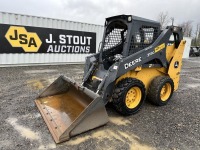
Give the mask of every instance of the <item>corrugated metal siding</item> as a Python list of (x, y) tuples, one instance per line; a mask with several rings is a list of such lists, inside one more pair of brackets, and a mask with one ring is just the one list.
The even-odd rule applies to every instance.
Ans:
[[(98, 49), (99, 44), (102, 39), (103, 31), (103, 26), (78, 22), (48, 18), (33, 16), (32, 16), (17, 14), (10, 13), (0, 12), (0, 23), (7, 24), (11, 24), (29, 26), (41, 27), (50, 28), (63, 29), (70, 30), (85, 31), (92, 32), (96, 32), (96, 52)], [(49, 63), (80, 63), (84, 62), (85, 58), (89, 54), (39, 54), (29, 53), (27, 54), (0, 54), (0, 65), (18, 65), (29, 64), (42, 63), (40, 64)]]

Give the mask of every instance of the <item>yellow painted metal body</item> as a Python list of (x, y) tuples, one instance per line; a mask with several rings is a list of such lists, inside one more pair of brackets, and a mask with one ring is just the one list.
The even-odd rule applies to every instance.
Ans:
[[(176, 50), (174, 43), (173, 45), (171, 45), (167, 46), (166, 51), (166, 58), (169, 63), (170, 63), (169, 68), (159, 67), (161, 68), (156, 68), (154, 67), (150, 68), (146, 68), (138, 67), (134, 70), (128, 71), (128, 72), (117, 79), (116, 84), (121, 80), (128, 77), (135, 78), (141, 80), (144, 84), (146, 89), (148, 90), (150, 84), (153, 79), (158, 76), (168, 76), (173, 79), (174, 85), (174, 90), (176, 90), (178, 89), (180, 74), (182, 63), (182, 57), (184, 49), (185, 43), (185, 42), (183, 39)], [(176, 68), (175, 69), (174, 65), (177, 60), (179, 63), (178, 67)]]
[[(169, 76), (171, 77), (174, 83), (174, 90), (177, 90), (178, 88), (180, 77), (180, 73), (182, 65), (182, 58), (185, 46), (186, 41), (182, 40), (180, 44), (179, 45), (178, 49), (175, 49), (174, 56), (173, 54), (173, 59), (171, 61), (168, 72)], [(178, 68), (175, 68), (174, 65), (177, 60), (179, 63)]]
[(170, 84), (168, 83), (166, 83), (162, 88), (160, 94), (161, 100), (163, 101), (167, 101), (171, 94), (171, 88), (172, 88)]
[(142, 97), (142, 93), (139, 87), (133, 87), (129, 89), (126, 95), (126, 99), (125, 102), (127, 107), (131, 109), (135, 108), (136, 107), (137, 107), (140, 102)]

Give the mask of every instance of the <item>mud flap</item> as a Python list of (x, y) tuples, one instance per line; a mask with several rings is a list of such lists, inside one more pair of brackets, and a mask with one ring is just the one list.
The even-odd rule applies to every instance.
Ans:
[(50, 131), (56, 143), (59, 143), (68, 140), (73, 136), (106, 124), (108, 121), (108, 116), (102, 98), (97, 94), (90, 90), (86, 88), (81, 87), (77, 84), (66, 77), (61, 76), (56, 80), (43, 92), (39, 96), (35, 101), (36, 104), (40, 112)]

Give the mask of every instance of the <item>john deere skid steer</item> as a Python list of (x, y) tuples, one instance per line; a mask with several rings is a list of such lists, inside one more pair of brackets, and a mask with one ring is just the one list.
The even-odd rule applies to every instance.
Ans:
[(182, 29), (176, 26), (168, 26), (165, 30), (160, 30), (160, 24), (154, 21), (134, 16), (126, 15), (121, 15), (112, 17), (106, 19), (102, 43), (101, 43), (99, 52), (86, 58), (83, 80), (82, 84), (80, 85), (65, 76), (61, 76), (45, 90), (35, 101), (56, 143), (59, 143), (68, 139), (73, 136), (97, 127), (106, 124), (108, 121), (108, 117), (105, 106), (108, 102), (111, 102), (116, 110), (123, 115), (130, 115), (138, 112), (146, 99), (156, 105), (162, 106), (168, 103), (174, 91), (178, 89), (180, 73), (182, 64), (182, 56), (185, 44), (183, 40)]

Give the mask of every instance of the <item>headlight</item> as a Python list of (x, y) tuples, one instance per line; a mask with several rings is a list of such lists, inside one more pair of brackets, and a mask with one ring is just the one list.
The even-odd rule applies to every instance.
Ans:
[(128, 18), (128, 22), (131, 22), (132, 20), (132, 16), (129, 16)]

